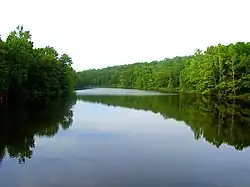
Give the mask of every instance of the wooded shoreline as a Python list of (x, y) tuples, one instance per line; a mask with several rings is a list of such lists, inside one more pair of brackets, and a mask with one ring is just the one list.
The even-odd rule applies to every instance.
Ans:
[[(94, 87), (119, 88), (124, 88), (144, 90), (152, 90), (167, 93), (188, 93), (208, 95), (223, 97), (249, 98), (250, 88), (250, 42), (238, 42), (233, 44), (212, 46), (208, 47), (205, 51), (197, 50), (193, 55), (187, 56), (179, 56), (172, 58), (166, 58), (160, 61), (144, 62), (115, 66), (99, 69), (93, 69), (77, 72), (72, 67), (72, 59), (66, 54), (60, 55), (53, 47), (49, 46), (42, 48), (34, 48), (29, 31), (25, 31), (23, 27), (18, 26), (15, 31), (11, 31), (5, 42), (0, 37), (0, 93), (7, 93), (9, 99), (14, 98), (18, 98), (22, 100), (39, 99), (43, 99), (49, 96), (66, 95), (72, 92), (76, 89), (83, 89), (90, 85)], [(4, 96), (1, 100), (6, 100)]]
[(77, 88), (79, 89), (89, 85), (99, 87), (126, 88), (148, 90), (154, 90), (166, 92), (175, 92), (194, 93), (208, 95), (216, 95), (222, 97), (234, 96), (240, 97), (247, 96), (250, 91), (250, 43), (238, 42), (233, 44), (225, 45), (220, 44), (216, 46), (210, 46), (205, 51), (197, 50), (193, 55), (187, 56), (179, 56), (172, 58), (165, 58), (164, 60), (148, 62), (141, 62), (130, 64), (115, 66), (99, 69), (93, 69), (77, 72)]

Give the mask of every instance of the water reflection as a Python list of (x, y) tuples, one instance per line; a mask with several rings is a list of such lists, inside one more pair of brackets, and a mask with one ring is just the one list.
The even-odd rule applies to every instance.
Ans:
[(53, 137), (57, 133), (59, 128), (67, 129), (71, 126), (73, 114), (72, 107), (76, 102), (75, 96), (68, 98), (56, 99), (52, 101), (41, 103), (36, 103), (36, 105), (30, 105), (25, 107), (21, 105), (17, 104), (13, 104), (5, 105), (0, 107), (0, 165), (7, 154), (9, 157), (17, 159), (19, 163), (25, 163), (26, 160), (31, 158), (35, 147), (35, 136), (40, 136)]
[(234, 147), (237, 150), (242, 150), (245, 148), (250, 146), (250, 102), (238, 99), (214, 98), (208, 98), (200, 96), (188, 95), (148, 96), (114, 96), (80, 95), (77, 99), (94, 103), (101, 103), (110, 106), (116, 106), (137, 109), (159, 113), (166, 119), (172, 118), (179, 121), (184, 121), (193, 131), (195, 139), (205, 138), (206, 141), (219, 148), (223, 144), (227, 144)]

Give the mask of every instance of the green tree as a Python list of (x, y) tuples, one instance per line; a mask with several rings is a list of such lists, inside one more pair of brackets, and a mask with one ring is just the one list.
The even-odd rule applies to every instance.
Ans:
[(198, 50), (191, 56), (168, 58), (160, 61), (146, 62), (138, 62), (134, 64), (116, 66), (100, 69), (85, 70), (77, 73), (77, 88), (79, 89), (90, 86), (107, 87), (133, 88), (140, 89), (149, 89), (160, 90), (170, 92), (194, 92), (208, 95), (233, 96), (248, 94), (250, 90), (250, 43), (239, 42), (234, 44), (211, 46), (204, 51)]
[(72, 60), (70, 56), (66, 54), (59, 55), (59, 54), (52, 46), (47, 46), (44, 48), (34, 48), (30, 33), (29, 31), (25, 31), (22, 26), (18, 26), (15, 30), (10, 33), (5, 42), (0, 39), (0, 92), (7, 92), (10, 96), (11, 99), (24, 100), (22, 101), (43, 99), (46, 97), (52, 97), (62, 95), (66, 95), (73, 91), (76, 81), (76, 73), (72, 67)]

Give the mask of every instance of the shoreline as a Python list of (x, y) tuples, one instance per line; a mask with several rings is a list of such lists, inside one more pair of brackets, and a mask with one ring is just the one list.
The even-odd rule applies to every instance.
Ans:
[(203, 96), (212, 97), (222, 98), (236, 99), (249, 100), (250, 98), (250, 94), (236, 95), (228, 95), (210, 94), (205, 94), (197, 92), (187, 92), (183, 91), (171, 90), (164, 88), (153, 88), (147, 89), (137, 88), (133, 88), (115, 87), (104, 87), (98, 86), (100, 87), (87, 87), (80, 89), (78, 88), (74, 90), (76, 91), (90, 89), (100, 88), (104, 88), (121, 89), (129, 89), (138, 90), (149, 91), (153, 91), (162, 93), (166, 93), (171, 94), (169, 93), (178, 94), (191, 94)]

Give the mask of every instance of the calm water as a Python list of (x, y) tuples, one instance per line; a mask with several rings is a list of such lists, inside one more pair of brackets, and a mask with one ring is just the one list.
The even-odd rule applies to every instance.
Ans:
[(250, 187), (250, 102), (235, 100), (212, 99), (183, 95), (167, 95), (149, 92), (129, 90), (99, 89), (93, 89), (78, 92), (78, 97), (65, 100), (56, 100), (39, 109), (33, 105), (25, 108), (18, 106), (0, 106), (0, 186), (8, 187), (121, 187)]
[[(114, 96), (118, 95), (122, 96), (126, 95), (135, 96), (142, 96), (155, 95), (153, 96), (160, 95), (167, 95), (162, 93), (153, 91), (147, 91), (131, 89), (121, 89), (115, 88), (117, 89), (109, 88), (110, 89), (104, 88), (94, 88), (96, 89), (91, 89), (81, 90), (75, 91), (80, 95), (110, 95)], [(173, 95), (172, 93), (171, 95)]]

